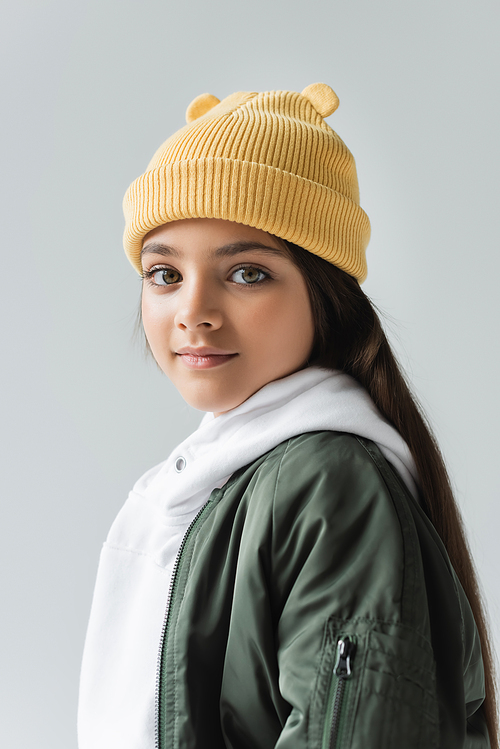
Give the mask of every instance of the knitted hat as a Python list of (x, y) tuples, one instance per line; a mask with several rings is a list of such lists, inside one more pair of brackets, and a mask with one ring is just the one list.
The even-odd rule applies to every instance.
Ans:
[(123, 205), (126, 222), (124, 237), (125, 250), (133, 266), (141, 272), (140, 254), (144, 236), (153, 228), (178, 219), (202, 217), (226, 219), (260, 229), (289, 241), (331, 262), (362, 282), (366, 276), (365, 252), (370, 232), (369, 219), (359, 205), (359, 193), (354, 158), (344, 143), (323, 119), (333, 113), (338, 106), (338, 98), (330, 86), (316, 82), (302, 91), (237, 92), (220, 101), (214, 95), (202, 94), (189, 105), (186, 115), (187, 124), (162, 144), (153, 157), (145, 173), (134, 181), (126, 192)]

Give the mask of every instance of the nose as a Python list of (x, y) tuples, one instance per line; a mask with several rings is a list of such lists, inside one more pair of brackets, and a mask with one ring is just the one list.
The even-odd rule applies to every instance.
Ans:
[(205, 283), (198, 281), (191, 284), (184, 283), (178, 297), (179, 305), (174, 320), (176, 327), (182, 330), (187, 330), (194, 331), (200, 328), (217, 330), (221, 327), (223, 320), (223, 316), (221, 311), (217, 293), (213, 290)]

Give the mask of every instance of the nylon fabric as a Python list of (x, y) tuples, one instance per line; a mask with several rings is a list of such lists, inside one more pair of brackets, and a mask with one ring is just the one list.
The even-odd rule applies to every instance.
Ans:
[(165, 648), (163, 667), (167, 686), (161, 706), (166, 715), (180, 714), (182, 720), (168, 723), (160, 748), (209, 749), (213, 747), (275, 749), (321, 746), (326, 717), (326, 708), (338, 635), (347, 634), (356, 639), (357, 649), (340, 729), (340, 746), (358, 749), (487, 749), (489, 742), (480, 705), (484, 697), (484, 677), (475, 626), (465, 599), (441, 543), (425, 515), (374, 444), (351, 435), (319, 431), (290, 439), (233, 476), (226, 485), (212, 494), (203, 522), (195, 529), (180, 567), (176, 597), (171, 602), (171, 627)]

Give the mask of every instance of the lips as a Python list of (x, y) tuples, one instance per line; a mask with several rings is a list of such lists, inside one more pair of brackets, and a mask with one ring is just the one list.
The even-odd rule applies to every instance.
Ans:
[(237, 353), (209, 347), (183, 347), (175, 352), (187, 368), (199, 370), (204, 369), (208, 369), (222, 365), (230, 361), (238, 355)]

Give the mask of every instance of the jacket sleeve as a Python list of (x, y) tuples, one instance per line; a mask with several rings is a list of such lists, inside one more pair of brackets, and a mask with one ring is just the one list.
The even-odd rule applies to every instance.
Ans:
[(305, 435), (299, 442), (291, 440), (283, 456), (277, 477), (274, 499), (272, 569), (280, 692), (291, 708), (275, 749), (307, 747), (365, 749), (429, 749), (446, 746), (440, 743), (434, 655), (431, 645), (424, 576), (417, 540), (406, 501), (395, 501), (397, 482), (390, 488), (361, 442), (351, 435)]

